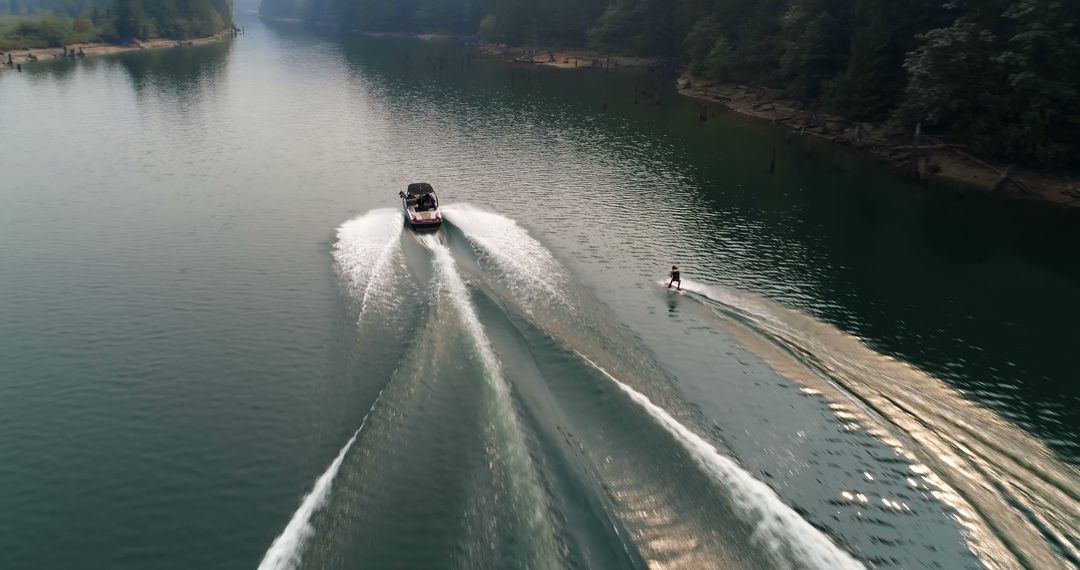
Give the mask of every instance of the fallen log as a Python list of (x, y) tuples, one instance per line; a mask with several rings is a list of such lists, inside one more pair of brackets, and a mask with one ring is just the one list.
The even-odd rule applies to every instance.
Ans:
[(995, 173), (1000, 174), (1001, 171), (985, 162), (957, 148), (953, 148), (954, 151), (961, 156)]
[(1001, 172), (999, 177), (995, 183), (989, 188), (989, 192), (993, 193), (999, 190), (1005, 183), (1009, 179), (1010, 175), (1010, 170), (1012, 167), (1011, 165), (1006, 168), (1004, 172)]
[(883, 153), (881, 154), (887, 157), (893, 161), (902, 162), (907, 160), (916, 155), (916, 151), (910, 151), (894, 155)]
[(889, 147), (889, 150), (940, 150), (964, 148), (964, 145), (938, 143), (940, 144), (918, 145), (901, 145)]
[(1010, 181), (1019, 188), (1023, 192), (1030, 195), (1041, 194), (1041, 192), (1036, 192), (1024, 182), (1014, 177), (1010, 177)]
[(1040, 194), (1033, 190), (1025, 183), (1011, 174), (1012, 166), (1007, 167), (1005, 171), (1001, 171), (987, 163), (971, 155), (954, 147), (953, 150), (963, 157), (999, 175), (999, 178), (990, 189), (991, 192), (998, 190), (1006, 181), (1011, 182), (1024, 193), (1031, 195)]

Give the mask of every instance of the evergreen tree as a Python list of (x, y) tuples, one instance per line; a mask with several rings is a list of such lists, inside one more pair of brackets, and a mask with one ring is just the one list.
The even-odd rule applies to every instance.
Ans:
[(679, 14), (666, 0), (614, 0), (599, 18), (596, 26), (589, 31), (590, 43), (597, 48), (641, 55), (676, 55), (679, 51), (688, 30), (680, 27)]
[(129, 40), (139, 38), (163, 37), (177, 39), (208, 36), (219, 32), (232, 23), (232, 12), (231, 3), (227, 0), (115, 0), (112, 10), (115, 35), (120, 40)]
[(917, 35), (947, 23), (948, 11), (936, 0), (910, 0), (906, 2), (893, 2), (889, 0), (858, 0), (854, 9), (853, 34), (846, 69), (833, 86), (828, 102), (833, 109), (851, 118), (862, 120), (879, 120), (884, 118), (897, 106), (907, 81), (907, 74), (903, 67), (904, 58), (915, 47)]
[(114, 13), (115, 31), (118, 38), (122, 40), (129, 40), (139, 37), (141, 30), (143, 17), (142, 6), (140, 0), (116, 0), (114, 8)]
[(837, 0), (794, 0), (783, 15), (782, 26), (785, 38), (784, 53), (781, 60), (781, 73), (786, 81), (786, 91), (793, 96), (802, 99), (817, 99), (822, 93), (826, 84), (842, 70), (846, 61), (850, 39), (850, 6), (848, 2)]
[(86, 14), (93, 8), (104, 8), (112, 4), (113, 0), (0, 0), (0, 12), (5, 11), (12, 13), (46, 14), (51, 13), (52, 15), (73, 18)]
[(973, 3), (948, 27), (933, 30), (922, 36), (921, 44), (909, 57), (906, 64), (910, 77), (906, 100), (900, 116), (910, 123), (921, 122), (927, 125), (945, 128), (957, 133), (985, 152), (1011, 159), (1036, 162), (1045, 165), (1077, 165), (1080, 145), (1080, 41), (1077, 37), (1077, 7), (1053, 0), (1021, 0), (1008, 4), (998, 3), (998, 14), (982, 3)]

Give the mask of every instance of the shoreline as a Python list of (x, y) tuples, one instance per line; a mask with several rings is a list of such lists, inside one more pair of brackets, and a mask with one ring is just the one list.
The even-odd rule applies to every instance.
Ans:
[[(1061, 173), (1006, 164), (976, 156), (966, 151), (963, 145), (951, 143), (934, 136), (915, 136), (888, 125), (852, 121), (809, 108), (795, 100), (784, 98), (779, 90), (738, 84), (709, 82), (683, 72), (677, 80), (677, 94), (708, 103), (719, 104), (732, 112), (784, 126), (791, 132), (847, 147), (890, 168), (897, 176), (923, 183), (957, 187), (1080, 209), (1080, 173)], [(559, 69), (616, 71), (620, 69), (677, 69), (678, 64), (669, 58), (619, 56), (580, 49), (514, 47), (504, 44), (470, 40), (466, 37), (431, 33), (359, 32), (368, 37), (407, 37), (423, 40), (459, 40), (474, 44), (483, 56), (498, 58), (509, 64), (537, 65)], [(0, 72), (40, 60), (73, 57), (70, 53), (81, 52), (78, 56), (103, 55), (145, 49), (205, 45), (233, 38), (234, 30), (226, 29), (212, 36), (187, 40), (155, 39), (123, 45), (100, 42), (76, 43), (60, 48), (23, 49), (10, 52), (14, 64), (7, 66), (7, 54), (3, 54)], [(259, 17), (270, 21), (306, 23), (299, 19)], [(708, 108), (698, 111), (703, 121), (708, 119)]]
[[(345, 35), (380, 38), (412, 39), (422, 41), (448, 41), (465, 43), (478, 49), (481, 55), (489, 57), (502, 58), (506, 63), (540, 65), (562, 69), (591, 69), (614, 70), (622, 68), (677, 69), (676, 65), (670, 58), (622, 56), (582, 49), (543, 47), (529, 48), (501, 43), (484, 41), (473, 35), (459, 35), (437, 32), (377, 31), (350, 30)], [(271, 16), (256, 14), (260, 19), (267, 22), (325, 27), (327, 23), (292, 17)]]
[(1018, 167), (978, 157), (966, 151), (964, 145), (950, 143), (937, 137), (924, 135), (916, 139), (915, 135), (887, 125), (857, 122), (807, 108), (796, 101), (784, 98), (779, 90), (738, 84), (724, 84), (709, 82), (684, 74), (677, 81), (678, 94), (702, 101), (720, 104), (732, 112), (784, 126), (800, 136), (809, 136), (853, 149), (889, 167), (899, 176), (930, 184), (940, 184), (1064, 206), (1080, 208), (1080, 175), (1070, 176), (1037, 169)]
[[(915, 135), (885, 124), (858, 122), (807, 108), (795, 100), (784, 98), (780, 90), (736, 84), (723, 84), (701, 80), (684, 72), (677, 79), (677, 93), (704, 102), (721, 104), (731, 112), (785, 126), (794, 133), (846, 147), (889, 168), (897, 176), (925, 184), (946, 186), (1080, 209), (1080, 173), (1067, 173), (1012, 165), (974, 155), (961, 144), (954, 144), (935, 136), (922, 135), (917, 141)], [(500, 58), (510, 64), (539, 65), (561, 69), (616, 71), (620, 69), (678, 69), (678, 63), (664, 58), (617, 56), (592, 51), (541, 47), (533, 49), (483, 42), (477, 44), (483, 55)], [(704, 108), (699, 114), (707, 120), (708, 111)]]
[(651, 57), (621, 56), (581, 49), (571, 49), (540, 47), (532, 49), (499, 43), (479, 42), (478, 47), (483, 55), (504, 58), (507, 63), (517, 64), (538, 65), (560, 69), (593, 69), (609, 71), (621, 69), (661, 69), (674, 67), (670, 59)]
[[(779, 90), (735, 84), (721, 84), (702, 80), (683, 72), (677, 80), (677, 91), (680, 95), (710, 103), (718, 103), (734, 113), (788, 127), (791, 132), (846, 147), (889, 168), (897, 176), (925, 184), (946, 186), (1080, 209), (1080, 172), (1067, 173), (1012, 165), (974, 155), (961, 144), (954, 144), (935, 136), (922, 135), (917, 141), (915, 135), (889, 125), (854, 121), (807, 108), (795, 100), (784, 98)], [(536, 65), (565, 69), (616, 71), (620, 69), (678, 69), (678, 63), (664, 58), (618, 56), (585, 50), (540, 47), (531, 49), (481, 41), (478, 46), (483, 55), (500, 58), (510, 64)], [(700, 116), (707, 120), (708, 110), (702, 109)]]
[[(167, 47), (196, 46), (216, 43), (233, 38), (233, 31), (228, 28), (212, 36), (182, 40), (159, 38), (141, 41), (133, 41), (128, 44), (120, 44), (101, 42), (89, 42), (73, 43), (63, 47), (52, 47), (23, 49), (4, 52), (0, 64), (0, 70), (15, 70), (14, 65), (28, 65), (38, 61), (60, 59), (66, 57), (73, 57), (69, 53), (83, 51), (76, 57), (103, 55), (146, 49), (157, 49)], [(7, 57), (9, 53), (12, 57), (12, 66), (7, 65)]]

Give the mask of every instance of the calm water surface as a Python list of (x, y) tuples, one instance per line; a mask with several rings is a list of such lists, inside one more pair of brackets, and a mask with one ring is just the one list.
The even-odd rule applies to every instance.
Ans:
[[(467, 56), (463, 46), (392, 39), (336, 39), (293, 27), (246, 22), (248, 35), (230, 44), (51, 62), (0, 74), (0, 512), (0, 568), (676, 567), (1074, 567), (1080, 563), (1079, 384), (1076, 380), (1080, 220), (1072, 211), (907, 185), (876, 166), (719, 111), (702, 124), (694, 102), (676, 97), (667, 78), (642, 72), (607, 74), (524, 68)], [(394, 210), (397, 190), (422, 179), (439, 188), (448, 222), (439, 236), (416, 238)], [(681, 265), (688, 291), (673, 295), (658, 285), (672, 263)], [(767, 173), (772, 147), (778, 151), (777, 173)], [(641, 93), (660, 90), (661, 105)]]

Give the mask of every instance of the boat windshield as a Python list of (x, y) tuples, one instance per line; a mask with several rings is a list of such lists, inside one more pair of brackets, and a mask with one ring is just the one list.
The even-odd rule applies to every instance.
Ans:
[(416, 199), (416, 211), (427, 211), (437, 209), (437, 200), (433, 193), (428, 193), (420, 196)]

